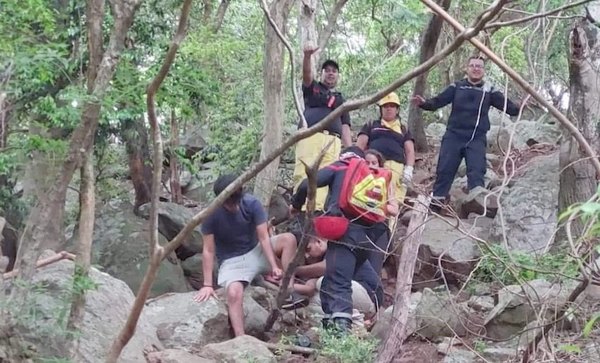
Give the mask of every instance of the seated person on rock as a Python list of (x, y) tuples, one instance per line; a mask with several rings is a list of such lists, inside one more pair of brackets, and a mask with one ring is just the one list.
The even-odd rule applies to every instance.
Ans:
[[(343, 332), (351, 329), (353, 304), (352, 295), (352, 279), (356, 270), (368, 260), (370, 250), (376, 249), (373, 243), (387, 233), (387, 226), (384, 221), (376, 222), (366, 219), (363, 213), (359, 216), (348, 215), (350, 209), (342, 210), (342, 201), (347, 202), (350, 195), (341, 192), (351, 193), (353, 197), (372, 198), (375, 192), (374, 185), (368, 181), (368, 176), (363, 174), (364, 153), (359, 147), (349, 147), (342, 152), (339, 160), (319, 170), (317, 174), (317, 187), (328, 186), (329, 188), (324, 211), (325, 215), (320, 217), (319, 221), (327, 222), (319, 225), (331, 231), (338, 238), (329, 238), (328, 246), (325, 256), (325, 272), (320, 292), (321, 306), (324, 313), (323, 324), (325, 328), (334, 328)], [(378, 177), (373, 179), (377, 181), (377, 203), (366, 212), (375, 220), (398, 210), (398, 204), (393, 200), (388, 200), (390, 185), (390, 173), (381, 173), (385, 178)], [(306, 201), (308, 182), (304, 179), (292, 199), (292, 213), (298, 213)], [(367, 182), (366, 187), (359, 190), (357, 184), (344, 187), (346, 172), (352, 167), (366, 178), (356, 182)], [(368, 279), (379, 280), (377, 273), (371, 268)], [(316, 222), (315, 228), (321, 237), (327, 237), (318, 230)], [(357, 190), (362, 191), (361, 195), (354, 194)], [(380, 183), (384, 178), (386, 183)]]
[[(203, 267), (204, 285), (193, 299), (199, 302), (205, 301), (212, 297), (216, 297), (213, 285), (213, 270), (215, 254), (219, 265), (217, 281), (218, 285), (225, 288), (229, 317), (235, 336), (244, 335), (244, 316), (242, 303), (244, 288), (256, 277), (262, 274), (270, 273), (276, 278), (281, 278), (283, 269), (287, 268), (296, 251), (296, 240), (293, 234), (286, 233), (269, 238), (268, 230), (267, 215), (260, 202), (253, 196), (245, 192), (241, 188), (236, 191), (202, 223), (203, 249)], [(216, 197), (237, 178), (233, 175), (223, 175), (218, 178), (213, 186)], [(281, 256), (281, 261), (277, 261), (276, 254)]]

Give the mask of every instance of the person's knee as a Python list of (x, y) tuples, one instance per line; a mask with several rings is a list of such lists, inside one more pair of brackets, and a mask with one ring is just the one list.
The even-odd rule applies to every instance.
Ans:
[(244, 290), (243, 285), (241, 282), (232, 282), (227, 288), (226, 292), (227, 300), (229, 304), (234, 303), (241, 303), (241, 302), (243, 298), (243, 294)]

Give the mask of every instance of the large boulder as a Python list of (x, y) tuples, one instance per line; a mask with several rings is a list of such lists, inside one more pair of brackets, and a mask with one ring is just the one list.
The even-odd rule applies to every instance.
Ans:
[(525, 327), (531, 324), (538, 326), (543, 325), (542, 322), (538, 322), (537, 312), (543, 311), (542, 318), (555, 321), (557, 314), (566, 302), (569, 296), (575, 287), (576, 282), (560, 283), (552, 283), (539, 279), (520, 285), (513, 285), (507, 286), (498, 291), (497, 305), (487, 314), (484, 322), (488, 336), (495, 339), (509, 339), (521, 333)]
[[(168, 202), (159, 202), (158, 207), (158, 228), (160, 233), (169, 240), (173, 239), (195, 215), (195, 211), (182, 205)], [(200, 226), (197, 226), (176, 250), (177, 257), (181, 260), (185, 260), (190, 257), (202, 252), (202, 238)], [(139, 210), (140, 215), (145, 218), (149, 218), (150, 202), (141, 206)]]
[(561, 135), (559, 127), (555, 124), (542, 123), (535, 121), (521, 120), (513, 124), (510, 124), (508, 130), (511, 134), (514, 127), (513, 147), (521, 149), (535, 144), (542, 143), (556, 145)]
[(437, 286), (441, 278), (439, 268), (440, 262), (447, 283), (457, 284), (465, 280), (475, 266), (480, 256), (480, 251), (475, 241), (462, 231), (470, 232), (475, 235), (483, 233), (480, 228), (460, 221), (457, 229), (456, 221), (433, 217), (426, 220), (418, 254), (418, 262), (415, 268), (413, 287), (418, 288)]
[[(194, 292), (164, 295), (147, 303), (147, 313), (157, 328), (157, 335), (166, 348), (185, 350), (191, 352), (197, 351), (206, 344), (220, 342), (230, 338), (230, 329), (225, 298), (222, 294), (223, 290), (219, 291), (219, 299), (213, 298), (201, 303), (193, 301)], [(263, 331), (264, 325), (268, 316), (267, 311), (262, 307), (250, 296), (252, 288), (248, 288), (244, 296), (245, 329), (247, 334), (260, 335)]]
[[(147, 221), (134, 215), (130, 203), (113, 205), (107, 204), (100, 212), (96, 219), (95, 224), (93, 242), (93, 263), (98, 264), (103, 267), (106, 272), (119, 279), (125, 281), (133, 291), (137, 291), (142, 281), (144, 275), (149, 265), (149, 225)], [(176, 259), (167, 259), (162, 262), (151, 290), (151, 296), (156, 296), (170, 292), (183, 292), (191, 290), (185, 279), (183, 270)], [(165, 244), (166, 240), (159, 233), (159, 243)]]
[(204, 357), (211, 358), (219, 362), (226, 363), (245, 363), (249, 362), (264, 363), (274, 363), (277, 361), (275, 356), (267, 347), (263, 342), (251, 336), (245, 335), (230, 340), (219, 343), (209, 344), (204, 347), (200, 353)]
[(502, 213), (496, 216), (492, 225), (490, 238), (499, 241), (503, 239), (503, 233), (505, 233), (510, 249), (528, 252), (545, 250), (552, 243), (554, 231), (557, 224), (558, 211), (559, 167), (558, 152), (547, 156), (542, 156), (532, 159), (529, 166), (523, 175), (517, 177), (515, 182), (508, 192), (501, 197), (500, 202)]
[[(39, 269), (34, 276), (28, 298), (29, 304), (21, 308), (23, 312), (18, 316), (22, 319), (30, 318), (33, 326), (30, 331), (24, 333), (23, 337), (35, 347), (36, 354), (41, 358), (62, 357), (67, 347), (65, 321), (69, 311), (67, 302), (71, 295), (73, 280), (74, 262), (64, 260)], [(110, 347), (129, 315), (134, 299), (131, 289), (122, 281), (116, 279), (92, 267), (89, 277), (98, 285), (97, 289), (87, 291), (86, 296), (83, 322), (77, 336), (79, 341), (77, 362), (104, 362)], [(153, 345), (161, 349), (161, 344), (156, 336), (154, 327), (150, 322), (144, 310), (138, 321), (135, 334), (124, 348), (119, 361), (130, 363), (145, 363), (144, 349)]]
[[(392, 315), (394, 306), (390, 306), (381, 314), (372, 330), (373, 335), (383, 341), (387, 336), (391, 329), (392, 325)], [(416, 332), (418, 328), (417, 323), (416, 311), (422, 297), (422, 293), (420, 292), (411, 293), (408, 319), (406, 329), (406, 336), (409, 336)]]
[(445, 291), (441, 291), (437, 292), (427, 288), (423, 290), (422, 296), (415, 312), (417, 324), (417, 333), (422, 336), (429, 339), (440, 337), (457, 335), (462, 336), (466, 335), (469, 329), (474, 325), (470, 323), (470, 313), (468, 308), (463, 304), (459, 304), (452, 295)]
[(427, 126), (425, 132), (427, 136), (435, 140), (441, 140), (446, 130), (446, 125), (442, 123), (439, 123), (435, 122), (428, 125)]

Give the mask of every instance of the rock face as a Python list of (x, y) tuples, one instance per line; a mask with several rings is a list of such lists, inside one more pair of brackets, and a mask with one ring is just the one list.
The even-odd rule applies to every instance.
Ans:
[[(554, 284), (541, 279), (530, 281), (522, 287), (519, 285), (513, 285), (507, 286), (498, 292), (498, 302), (494, 308), (489, 312), (485, 320), (486, 329), (488, 336), (498, 339), (508, 339), (519, 333), (529, 324), (533, 322), (539, 326), (540, 322), (535, 322), (537, 318), (535, 311), (543, 311), (542, 307), (546, 308), (546, 314), (544, 317), (548, 319), (554, 319), (554, 315), (564, 304), (575, 287), (575, 283)], [(529, 304), (530, 300), (533, 304), (533, 307)]]
[[(80, 335), (77, 362), (105, 362), (108, 350), (127, 317), (134, 299), (133, 293), (125, 283), (97, 270), (92, 268), (90, 274), (91, 279), (98, 285), (97, 290), (87, 291), (84, 317)], [(58, 323), (62, 316), (61, 312), (65, 311), (68, 317), (68, 312), (65, 298), (70, 296), (67, 292), (71, 287), (74, 266), (74, 262), (63, 260), (38, 270), (33, 279), (32, 283), (38, 286), (45, 286), (42, 291), (35, 289), (29, 295), (32, 307), (37, 313), (34, 323), (36, 328), (31, 332), (31, 340), (35, 345), (38, 354), (42, 357), (46, 358), (62, 356), (65, 348), (64, 341), (61, 337), (66, 321)], [(144, 363), (143, 349), (152, 345), (161, 348), (161, 344), (156, 336), (154, 327), (150, 322), (146, 313), (142, 312), (134, 335), (123, 351), (119, 362)]]
[[(133, 214), (131, 204), (122, 204), (114, 206), (109, 204), (102, 210), (95, 223), (93, 243), (93, 263), (103, 266), (106, 272), (119, 279), (125, 281), (133, 291), (137, 291), (149, 264), (148, 251), (149, 226), (147, 221), (138, 217)], [(151, 296), (156, 296), (170, 292), (183, 292), (191, 290), (184, 277), (183, 270), (178, 262), (174, 263), (166, 259), (161, 265), (151, 291)], [(164, 244), (165, 240), (161, 238), (159, 243)]]
[[(175, 203), (159, 202), (158, 211), (159, 232), (169, 240), (173, 239), (195, 215), (194, 210)], [(200, 226), (197, 226), (193, 231), (189, 237), (176, 250), (177, 257), (182, 261), (194, 255), (202, 252), (202, 238)], [(149, 217), (150, 203), (140, 206), (140, 214), (145, 218)]]
[[(231, 338), (226, 305), (224, 296), (200, 303), (193, 301), (194, 292), (166, 295), (148, 303), (146, 312), (157, 329), (157, 336), (166, 348), (179, 349), (193, 352), (199, 350), (206, 344), (219, 342)], [(245, 329), (247, 334), (261, 334), (268, 315), (267, 311), (262, 307), (250, 296), (251, 292), (246, 291), (244, 298)]]
[(251, 336), (245, 335), (221, 343), (209, 344), (204, 347), (200, 354), (204, 357), (211, 358), (219, 362), (226, 363), (245, 363), (249, 362), (264, 363), (275, 363), (276, 359), (274, 354), (270, 352), (263, 342)]
[[(509, 247), (514, 250), (529, 252), (536, 251), (541, 251), (551, 244), (553, 237), (553, 232), (557, 224), (559, 179), (559, 168), (558, 153), (545, 156), (541, 156), (531, 160), (531, 164), (522, 176), (518, 177), (508, 193), (502, 195), (500, 202), (502, 210), (502, 215), (497, 214), (492, 225), (490, 237), (498, 241), (502, 239), (503, 230), (505, 229)], [(500, 219), (504, 216), (504, 225)]]
[(215, 360), (201, 357), (187, 352), (182, 350), (171, 349), (167, 349), (159, 352), (153, 352), (149, 354), (147, 359), (148, 363), (218, 363)]
[(512, 135), (512, 141), (511, 148), (516, 149), (522, 149), (538, 143), (546, 143), (555, 145), (561, 135), (559, 128), (556, 125), (533, 121), (523, 120), (515, 123), (509, 122), (503, 122), (492, 125), (487, 135), (488, 143), (488, 151), (495, 153), (502, 151), (506, 151), (508, 148), (511, 135)]
[[(447, 222), (442, 218), (432, 217), (427, 220), (422, 237), (422, 242), (419, 248), (417, 265), (415, 267), (415, 274), (412, 287), (419, 288), (438, 285), (437, 280), (441, 279), (438, 267), (438, 258), (442, 256), (441, 263), (446, 279), (449, 283), (456, 283), (464, 280), (466, 275), (470, 273), (479, 259), (480, 251), (475, 241), (454, 227), (455, 221)], [(480, 228), (461, 223), (461, 228), (476, 235), (481, 233)]]
[(437, 140), (441, 140), (446, 130), (446, 125), (442, 123), (430, 123), (426, 128), (425, 133), (426, 131), (426, 135), (433, 139)]
[[(393, 310), (393, 306), (390, 306), (384, 311), (374, 327), (373, 326), (372, 334), (378, 338), (383, 341), (385, 339), (391, 328), (392, 316)], [(416, 332), (418, 327), (417, 324), (417, 318), (415, 313), (420, 302), (422, 297), (422, 292), (416, 292), (411, 295), (411, 300), (409, 310), (409, 317), (406, 328), (407, 336), (409, 336)]]

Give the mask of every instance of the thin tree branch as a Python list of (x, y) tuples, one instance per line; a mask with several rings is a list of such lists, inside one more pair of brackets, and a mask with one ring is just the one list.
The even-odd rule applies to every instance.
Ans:
[(290, 71), (291, 85), (295, 108), (301, 120), (303, 126), (306, 127), (307, 126), (307, 122), (302, 111), (302, 107), (297, 91), (293, 51), (291, 46), (289, 42), (283, 34), (273, 19), (267, 6), (265, 0), (260, 0), (260, 4), (263, 11), (269, 23), (281, 41), (285, 46), (288, 51), (289, 56), (290, 60)]
[(226, 12), (231, 1), (229, 0), (222, 0), (219, 6), (217, 11), (216, 18), (213, 24), (213, 30), (216, 34), (219, 31), (222, 26)]
[(318, 42), (319, 49), (324, 49), (328, 43), (332, 35), (334, 30), (337, 23), (337, 19), (348, 0), (338, 0), (334, 5), (328, 17), (326, 26), (320, 34)]
[[(555, 107), (534, 89), (515, 71), (480, 41), (474, 38), (470, 38), (469, 41), (505, 72), (511, 78), (529, 94), (541, 104), (548, 109), (553, 116), (569, 131), (578, 142), (580, 146), (591, 159), (591, 161), (598, 176), (600, 176), (600, 161), (597, 157), (596, 153), (575, 125)], [(442, 16), (450, 25), (459, 31), (464, 32), (466, 29), (444, 10), (431, 0), (420, 0), (427, 6), (435, 12)]]
[(308, 234), (312, 220), (312, 215), (315, 208), (315, 204), (317, 185), (317, 173), (322, 160), (324, 156), (332, 144), (333, 140), (324, 147), (318, 156), (311, 166), (304, 164), (308, 182), (308, 200), (306, 208), (306, 213), (303, 228), (303, 232), (301, 240), (297, 247), (296, 252), (291, 262), (287, 267), (276, 298), (276, 305), (270, 314), (265, 325), (264, 331), (270, 331), (275, 322), (280, 314), (280, 310), (285, 300), (289, 295), (288, 288), (292, 277), (296, 269), (304, 257), (304, 254), (310, 238)]
[(511, 20), (503, 22), (496, 22), (486, 25), (484, 29), (496, 28), (515, 25), (539, 18), (546, 17), (560, 12), (568, 9), (583, 5), (592, 1), (593, 0), (582, 0), (577, 2), (571, 3), (549, 11), (542, 13), (536, 14), (529, 16)]
[(158, 242), (158, 197), (160, 192), (162, 169), (162, 140), (156, 115), (154, 98), (156, 93), (167, 75), (176, 55), (178, 49), (186, 34), (188, 20), (191, 8), (192, 0), (185, 0), (182, 6), (178, 27), (162, 65), (156, 76), (147, 88), (147, 100), (148, 116), (153, 133), (154, 149), (153, 160), (154, 164), (151, 201), (150, 220), (150, 264), (138, 291), (137, 295), (127, 320), (116, 339), (114, 340), (107, 358), (107, 363), (116, 363), (122, 351), (133, 335), (145, 301), (148, 295), (164, 255), (163, 249)]

